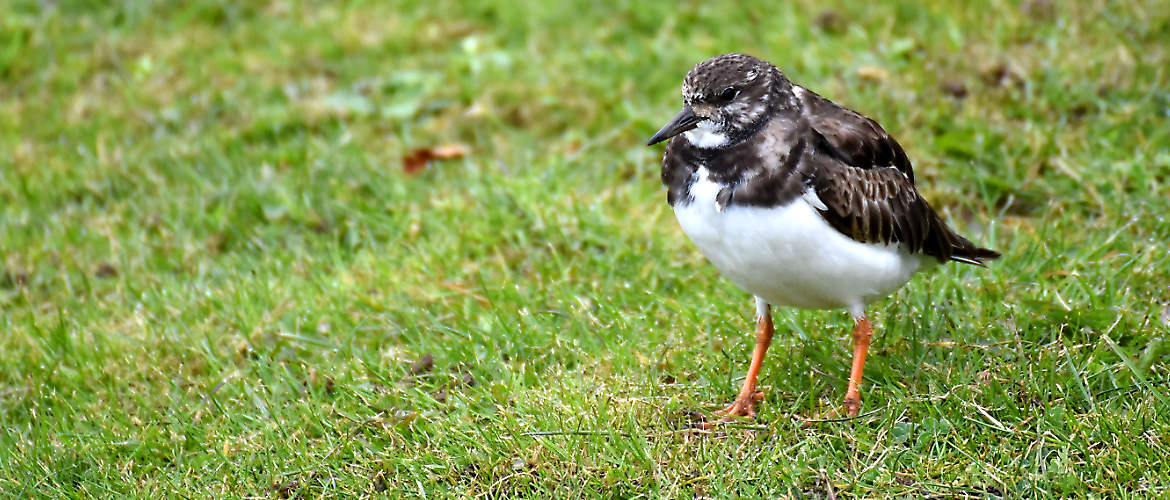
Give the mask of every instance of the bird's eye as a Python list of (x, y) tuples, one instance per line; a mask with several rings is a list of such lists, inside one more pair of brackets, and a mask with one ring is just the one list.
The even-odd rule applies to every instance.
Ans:
[(722, 103), (728, 103), (732, 101), (738, 95), (739, 91), (733, 87), (727, 87), (716, 95), (716, 100)]

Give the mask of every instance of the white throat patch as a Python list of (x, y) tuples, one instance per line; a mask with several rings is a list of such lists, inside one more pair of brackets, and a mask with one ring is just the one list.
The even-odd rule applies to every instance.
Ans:
[(695, 147), (706, 149), (719, 147), (729, 143), (729, 137), (716, 131), (715, 127), (715, 123), (710, 120), (701, 120), (695, 129), (690, 130), (683, 133), (684, 137)]

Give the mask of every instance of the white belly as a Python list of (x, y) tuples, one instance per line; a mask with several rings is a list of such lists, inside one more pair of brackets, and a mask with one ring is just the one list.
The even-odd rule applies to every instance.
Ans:
[(718, 211), (715, 201), (720, 186), (708, 180), (705, 170), (700, 170), (700, 180), (690, 189), (694, 200), (687, 205), (677, 204), (674, 210), (682, 229), (708, 259), (727, 277), (738, 286), (772, 304), (814, 309), (847, 308), (855, 315), (862, 315), (865, 305), (884, 297), (904, 284), (924, 263), (922, 256), (909, 254), (898, 245), (870, 244), (859, 243), (836, 231), (821, 217), (810, 203), (820, 203), (812, 194), (796, 199), (787, 206), (771, 208), (731, 206)]

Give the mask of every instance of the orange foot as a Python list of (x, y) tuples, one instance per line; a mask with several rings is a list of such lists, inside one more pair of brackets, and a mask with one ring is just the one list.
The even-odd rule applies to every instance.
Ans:
[(748, 395), (740, 395), (730, 406), (716, 413), (724, 416), (723, 421), (730, 421), (737, 417), (749, 417), (754, 418), (756, 415), (756, 403), (763, 400), (765, 394), (760, 391), (755, 391)]
[(759, 391), (755, 391), (746, 397), (742, 396), (738, 397), (733, 403), (726, 408), (714, 413), (723, 417), (718, 420), (712, 421), (703, 420), (694, 424), (695, 428), (706, 430), (712, 430), (717, 428), (721, 424), (728, 423), (736, 421), (738, 417), (745, 417), (756, 418), (756, 403), (764, 399), (764, 393)]
[[(718, 422), (732, 422), (737, 417), (745, 416), (754, 418), (756, 414), (756, 403), (762, 400), (765, 394), (755, 390), (757, 380), (765, 354), (771, 342), (774, 332), (774, 328), (770, 312), (770, 306), (757, 296), (757, 316), (756, 343), (749, 368), (740, 391), (735, 401), (728, 407), (716, 413), (724, 417)], [(706, 429), (713, 428), (713, 424), (705, 422), (698, 427)]]

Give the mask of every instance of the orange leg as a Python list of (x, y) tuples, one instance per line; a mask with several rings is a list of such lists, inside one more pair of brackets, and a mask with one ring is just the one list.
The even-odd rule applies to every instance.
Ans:
[(859, 414), (860, 406), (860, 385), (867, 354), (873, 332), (871, 324), (867, 318), (862, 317), (856, 321), (852, 334), (854, 349), (852, 368), (847, 391), (844, 402), (844, 406), (849, 416), (855, 417)]
[(729, 420), (735, 416), (743, 416), (756, 417), (755, 403), (763, 399), (763, 393), (755, 390), (757, 380), (766, 352), (770, 345), (774, 332), (774, 328), (770, 312), (770, 307), (765, 304), (758, 308), (758, 319), (756, 331), (756, 342), (750, 365), (741, 389), (735, 401), (719, 413), (725, 415), (725, 420)]

